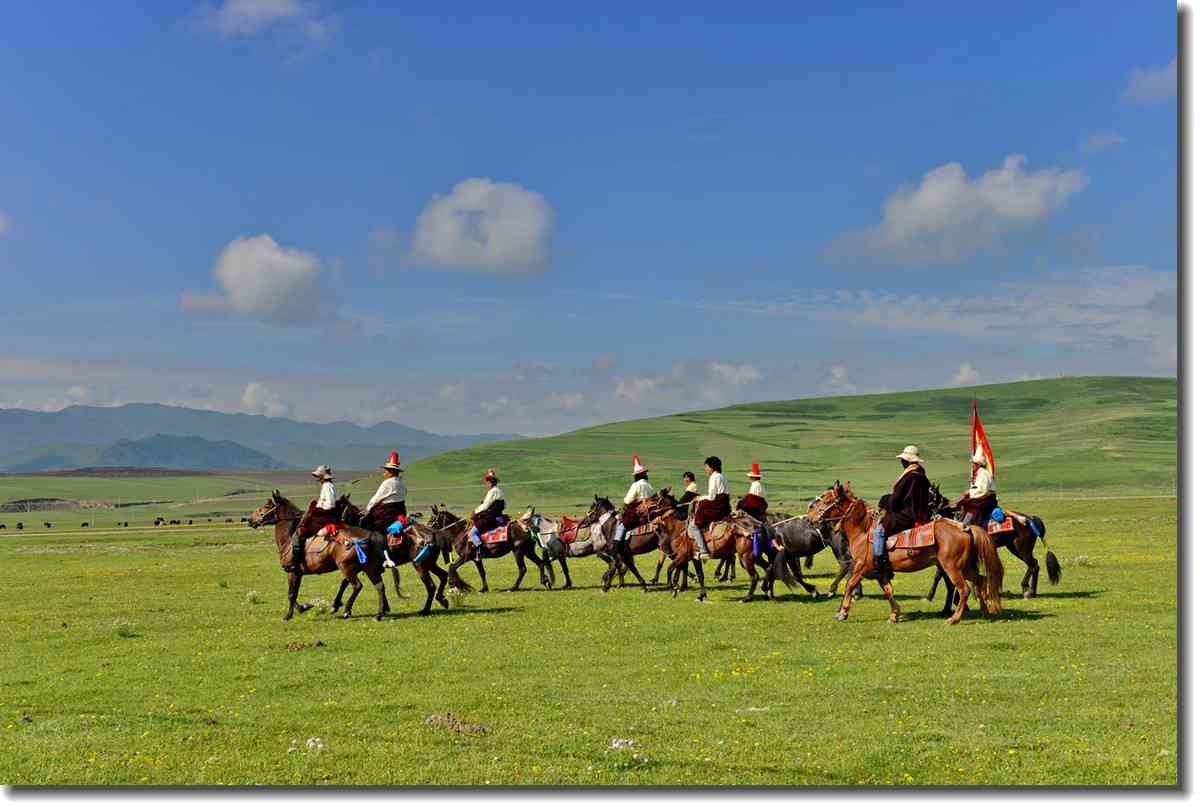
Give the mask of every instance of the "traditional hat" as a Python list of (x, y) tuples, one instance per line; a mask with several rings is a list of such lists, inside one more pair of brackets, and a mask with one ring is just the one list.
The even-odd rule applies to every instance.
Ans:
[(643, 466), (637, 454), (633, 454), (633, 469), (632, 474), (635, 476), (642, 473), (648, 473), (648, 469)]
[(758, 462), (754, 462), (751, 467), (751, 471), (746, 475), (750, 478), (761, 478), (762, 476), (760, 469), (760, 466)]
[(403, 468), (400, 466), (399, 461), (398, 452), (394, 451), (390, 453), (390, 454), (386, 463), (381, 468), (397, 472), (403, 471)]
[(977, 446), (973, 456), (970, 461), (974, 464), (983, 465), (987, 465), (982, 446), (982, 444)]
[(483, 479), (485, 482), (490, 480), (493, 481), (498, 481), (498, 477), (494, 468), (489, 468), (485, 473)]
[(333, 479), (332, 469), (327, 464), (321, 464), (311, 472), (311, 475), (323, 481)]
[(923, 463), (923, 461), (919, 454), (919, 450), (917, 446), (913, 445), (907, 445), (901, 453), (896, 456), (898, 459), (902, 459), (918, 463)]

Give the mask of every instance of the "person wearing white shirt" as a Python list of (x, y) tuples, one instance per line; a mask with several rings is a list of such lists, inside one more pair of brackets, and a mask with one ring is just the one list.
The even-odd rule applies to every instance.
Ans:
[[(767, 516), (768, 505), (766, 488), (762, 481), (762, 475), (759, 463), (754, 462), (748, 475), (751, 481), (748, 493), (738, 501), (736, 508), (761, 523), (765, 523)], [(769, 556), (773, 556), (773, 549), (766, 540), (766, 532), (762, 526), (757, 526), (752, 537), (752, 552), (756, 558), (766, 551)]]
[(639, 457), (635, 454), (633, 458), (633, 482), (624, 498), (624, 508), (622, 512), (620, 521), (615, 530), (613, 540), (617, 544), (623, 543), (627, 532), (636, 528), (645, 522), (639, 510), (638, 503), (653, 496), (655, 492), (648, 480), (648, 469), (641, 464)]
[(482, 534), (493, 529), (501, 524), (501, 519), (505, 506), (504, 495), (498, 484), (498, 479), (495, 469), (488, 469), (483, 478), (488, 488), (480, 505), (476, 507), (472, 515), (472, 526), (470, 530), (470, 541), (477, 550), (482, 546)]
[(688, 526), (689, 534), (700, 548), (699, 559), (708, 561), (711, 557), (703, 533), (704, 529), (713, 523), (732, 515), (729, 495), (728, 482), (722, 472), (722, 464), (719, 457), (711, 456), (704, 461), (705, 472), (708, 476), (708, 493), (698, 499), (691, 521)]
[(972, 480), (969, 488), (956, 505), (964, 512), (962, 523), (965, 527), (975, 523), (986, 529), (991, 519), (992, 512), (998, 505), (995, 489), (994, 478), (989, 469), (983, 451), (982, 445), (978, 445), (972, 459)]
[(695, 480), (694, 474), (690, 471), (686, 471), (682, 473), (682, 478), (685, 484), (685, 488), (683, 493), (679, 500), (679, 504), (685, 504), (699, 496), (699, 490)]
[(309, 507), (298, 523), (292, 535), (293, 564), (291, 569), (299, 574), (303, 574), (304, 541), (328, 525), (339, 522), (340, 514), (336, 513), (337, 495), (332, 470), (327, 464), (321, 464), (311, 472), (312, 476), (319, 480), (321, 487), (317, 498), (311, 502)]

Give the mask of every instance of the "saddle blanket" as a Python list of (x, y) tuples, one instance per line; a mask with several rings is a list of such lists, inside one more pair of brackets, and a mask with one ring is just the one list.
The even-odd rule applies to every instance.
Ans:
[(1006, 518), (1000, 522), (993, 520), (988, 524), (987, 532), (991, 535), (1011, 532), (1015, 530), (1014, 521), (1012, 515), (1006, 515)]
[(570, 519), (569, 517), (564, 516), (560, 518), (558, 525), (558, 534), (561, 541), (567, 545), (577, 540), (579, 520)]
[(705, 541), (711, 543), (723, 539), (733, 528), (733, 523), (732, 519), (726, 519), (712, 523), (705, 531)]
[(653, 524), (645, 524), (639, 526), (634, 529), (627, 532), (626, 537), (627, 539), (635, 537), (639, 537), (648, 533), (652, 532), (656, 529)]
[(886, 545), (888, 550), (899, 549), (911, 549), (927, 547), (935, 544), (935, 527), (933, 522), (920, 525), (892, 536), (887, 539)]
[(483, 544), (496, 544), (505, 542), (508, 538), (508, 531), (509, 525), (505, 524), (490, 531), (481, 534), (481, 540)]

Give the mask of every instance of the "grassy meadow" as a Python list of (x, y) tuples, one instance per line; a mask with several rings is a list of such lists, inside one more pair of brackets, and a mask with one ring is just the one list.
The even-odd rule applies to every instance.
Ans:
[[(599, 591), (600, 562), (576, 560), (574, 591), (498, 591), (516, 578), (511, 558), (488, 562), (492, 593), (464, 595), (450, 610), (419, 619), (418, 582), (406, 567), (391, 619), (373, 621), (374, 593), (364, 589), (352, 621), (337, 620), (326, 611), (338, 583), (332, 576), (306, 578), (302, 596), (319, 607), (284, 624), (285, 593), (270, 534), (220, 520), (247, 515), (276, 486), (305, 503), (315, 489), (300, 473), (242, 473), (148, 477), (0, 476), (0, 501), (39, 496), (152, 505), (1, 515), (0, 561), (9, 576), (0, 624), (0, 781), (13, 784), (1105, 784), (1175, 785), (1177, 764), (1176, 382), (1156, 379), (1066, 379), (959, 390), (767, 403), (596, 427), (569, 434), (446, 453), (409, 466), (410, 509), (441, 501), (461, 510), (479, 500), (482, 469), (497, 466), (512, 510), (530, 503), (549, 513), (579, 513), (594, 490), (617, 496), (628, 483), (629, 452), (637, 451), (661, 486), (716, 452), (738, 492), (750, 461), (762, 462), (772, 501), (795, 509), (838, 477), (872, 500), (885, 490), (898, 469), (892, 456), (907, 442), (920, 445), (931, 475), (951, 495), (965, 486), (970, 396), (974, 391), (996, 455), (1001, 503), (1043, 516), (1064, 580), (1052, 587), (1043, 572), (1038, 599), (1020, 599), (1022, 564), (1005, 550), (1005, 616), (985, 621), (974, 607), (960, 626), (945, 627), (936, 604), (924, 602), (931, 571), (897, 579), (903, 622), (887, 625), (887, 607), (872, 582), (844, 624), (834, 622), (835, 602), (790, 593), (775, 602), (738, 603), (747, 581), (714, 585), (708, 604), (659, 589)], [(828, 553), (817, 556), (811, 578), (824, 591), (835, 567)], [(195, 524), (155, 529), (148, 522), (159, 514)], [(361, 503), (375, 486), (373, 477), (350, 489)], [(11, 530), (18, 517), (37, 529)]]

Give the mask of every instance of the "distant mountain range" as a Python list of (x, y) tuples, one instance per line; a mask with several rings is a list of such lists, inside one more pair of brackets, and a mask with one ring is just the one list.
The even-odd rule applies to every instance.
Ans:
[(91, 466), (160, 467), (183, 469), (257, 469), (310, 468), (323, 461), (338, 469), (366, 469), (380, 465), (390, 451), (398, 451), (404, 463), (444, 451), (519, 437), (503, 434), (441, 435), (386, 421), (366, 428), (344, 421), (321, 424), (258, 415), (232, 414), (155, 404), (131, 404), (118, 407), (72, 406), (54, 413), (0, 408), (0, 472), (19, 473)]

